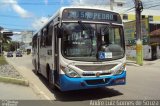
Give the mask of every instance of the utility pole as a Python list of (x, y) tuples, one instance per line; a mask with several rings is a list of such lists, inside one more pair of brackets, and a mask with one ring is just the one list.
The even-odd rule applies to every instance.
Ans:
[(137, 59), (136, 60), (137, 64), (142, 65), (143, 65), (143, 46), (142, 42), (141, 27), (141, 13), (143, 9), (143, 6), (141, 0), (135, 0), (135, 5), (136, 19), (136, 41), (137, 39), (136, 44), (136, 55)]
[(1, 44), (0, 51), (1, 49), (0, 54), (1, 57), (3, 55), (2, 51), (3, 53), (2, 47), (2, 43), (3, 43), (1, 39), (0, 40), (0, 46)]
[(3, 54), (3, 49), (2, 51), (3, 47), (3, 39), (2, 41), (3, 37), (3, 33), (1, 32), (1, 28), (0, 31), (0, 56), (4, 55)]
[(114, 0), (110, 0), (110, 10), (113, 10), (113, 6)]

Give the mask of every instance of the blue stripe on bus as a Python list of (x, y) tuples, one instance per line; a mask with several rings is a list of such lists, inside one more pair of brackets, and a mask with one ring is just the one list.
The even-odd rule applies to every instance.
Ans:
[[(95, 88), (108, 86), (121, 85), (125, 85), (126, 83), (126, 71), (123, 71), (122, 74), (113, 76), (105, 76), (97, 77), (81, 78), (71, 78), (65, 75), (66, 74), (61, 74), (60, 77), (60, 90), (63, 91), (75, 90), (84, 89)], [(104, 84), (103, 82), (104, 79)]]

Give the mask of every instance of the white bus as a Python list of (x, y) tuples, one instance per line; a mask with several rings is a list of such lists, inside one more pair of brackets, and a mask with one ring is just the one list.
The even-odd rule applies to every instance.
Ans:
[(119, 14), (115, 12), (109, 11), (102, 9), (98, 9), (91, 7), (62, 7), (43, 27), (34, 34), (33, 39), (33, 59), (32, 61), (35, 68), (35, 72), (43, 75), (48, 81), (50, 85), (58, 87), (62, 91), (76, 90), (83, 89), (102, 87), (116, 85), (124, 85), (126, 82), (126, 66), (125, 68), (126, 63), (125, 46), (123, 26), (121, 18)]

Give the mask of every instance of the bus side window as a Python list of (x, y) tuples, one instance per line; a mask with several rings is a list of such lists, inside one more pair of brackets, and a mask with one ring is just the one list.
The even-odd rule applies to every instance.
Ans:
[(34, 49), (37, 47), (37, 34), (33, 37), (32, 46)]
[(150, 54), (150, 50), (149, 48), (149, 52)]
[(43, 36), (42, 34), (43, 42), (42, 46), (45, 47), (46, 47), (46, 42), (47, 30), (45, 27), (43, 30)]
[(40, 47), (43, 47), (43, 34), (41, 30), (40, 33)]
[(52, 44), (52, 39), (53, 27), (53, 23), (50, 23), (47, 27), (47, 31), (46, 40), (46, 44), (47, 46), (51, 46)]

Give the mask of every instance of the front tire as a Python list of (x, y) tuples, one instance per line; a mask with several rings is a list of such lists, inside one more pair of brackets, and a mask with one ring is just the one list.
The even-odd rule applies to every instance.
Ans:
[(47, 77), (49, 88), (53, 89), (52, 90), (56, 89), (56, 87), (53, 81), (52, 71), (49, 66), (49, 64), (46, 69), (47, 71)]
[(36, 75), (39, 75), (39, 71), (37, 70), (39, 70), (37, 66), (36, 61), (34, 63), (35, 70), (34, 71)]

